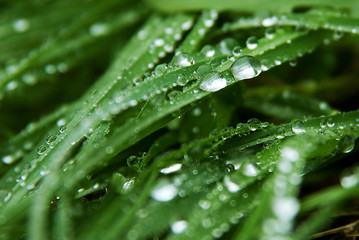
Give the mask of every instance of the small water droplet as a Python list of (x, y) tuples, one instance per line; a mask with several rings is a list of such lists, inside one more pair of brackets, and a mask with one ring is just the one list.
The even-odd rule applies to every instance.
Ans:
[(327, 126), (330, 127), (334, 127), (335, 125), (335, 123), (332, 118), (329, 118), (326, 123)]
[(133, 155), (132, 155), (128, 157), (127, 160), (127, 165), (131, 167), (136, 165), (138, 162), (139, 161), (137, 157)]
[(256, 177), (258, 175), (259, 171), (254, 165), (250, 163), (250, 164), (245, 165), (243, 170), (243, 174), (246, 176), (251, 177)]
[(55, 74), (57, 70), (57, 69), (54, 65), (50, 64), (49, 64), (45, 66), (45, 72), (49, 74)]
[(240, 46), (237, 46), (233, 48), (232, 53), (233, 55), (237, 57), (241, 55), (242, 49)]
[(246, 42), (246, 44), (247, 48), (251, 50), (257, 48), (258, 44), (258, 42), (257, 37), (253, 36), (252, 36), (248, 38)]
[(46, 149), (47, 148), (43, 145), (42, 145), (38, 147), (37, 152), (40, 156), (41, 155), (45, 153)]
[(53, 135), (49, 135), (46, 139), (46, 143), (51, 146), (56, 141), (57, 137)]
[(4, 156), (2, 159), (2, 162), (5, 164), (9, 165), (15, 162), (16, 160), (16, 158), (10, 155), (6, 155), (8, 156)]
[(298, 61), (296, 60), (298, 59), (293, 59), (289, 61), (289, 65), (292, 67), (295, 67), (296, 66)]
[(160, 64), (156, 66), (154, 70), (154, 72), (156, 76), (160, 76), (166, 73), (167, 69), (167, 64)]
[(271, 28), (267, 28), (265, 31), (265, 37), (268, 39), (273, 39), (275, 35), (275, 28), (269, 27)]
[(281, 127), (279, 127), (276, 132), (276, 137), (277, 139), (281, 139), (285, 138), (285, 134), (286, 132), (285, 128)]
[(174, 184), (172, 184), (169, 180), (165, 179), (161, 179), (154, 188), (151, 193), (151, 197), (155, 200), (161, 202), (166, 202), (170, 201), (176, 197), (178, 192), (178, 191)]
[(189, 30), (192, 26), (193, 22), (191, 20), (184, 22), (181, 26), (182, 30), (187, 31), (185, 30)]
[(223, 40), (219, 43), (219, 48), (220, 52), (224, 55), (231, 55), (232, 53), (232, 49), (238, 44), (236, 40), (232, 38), (227, 38)]
[(37, 79), (34, 75), (27, 73), (22, 76), (22, 80), (25, 84), (29, 85), (33, 85), (37, 83)]
[(181, 169), (182, 165), (183, 164), (174, 164), (166, 168), (161, 169), (160, 172), (164, 174), (167, 174), (175, 172)]
[(102, 36), (106, 34), (107, 34), (108, 30), (108, 28), (107, 24), (100, 23), (96, 23), (92, 25), (91, 24), (89, 31), (92, 36)]
[(181, 221), (177, 221), (175, 222), (171, 225), (171, 229), (174, 234), (180, 234), (184, 232), (187, 228), (188, 224), (186, 221), (182, 220)]
[(238, 80), (250, 79), (255, 77), (259, 75), (261, 71), (261, 67), (262, 67), (259, 61), (255, 58), (251, 56), (244, 56), (240, 57), (233, 63), (231, 67), (231, 71), (235, 79)]
[(278, 197), (273, 200), (273, 203), (272, 208), (274, 213), (279, 220), (287, 222), (287, 221), (291, 221), (295, 217), (298, 212), (300, 208), (300, 204), (296, 198), (288, 197)]
[(228, 191), (232, 193), (238, 192), (240, 189), (239, 185), (238, 185), (232, 181), (228, 175), (227, 174), (224, 178), (224, 183)]
[(17, 32), (26, 32), (30, 27), (30, 22), (26, 19), (20, 19), (16, 20), (13, 24), (13, 29)]
[(165, 41), (164, 40), (160, 38), (161, 39), (155, 39), (154, 41), (154, 45), (157, 47), (163, 46), (165, 43)]
[(218, 72), (209, 72), (203, 76), (202, 81), (199, 86), (202, 90), (210, 92), (215, 92), (220, 90), (226, 87), (227, 86), (227, 82), (226, 78), (222, 77), (224, 76)]
[(273, 17), (268, 17), (262, 20), (262, 24), (264, 27), (268, 27), (272, 26), (277, 23), (278, 19), (276, 16), (271, 16)]
[(10, 192), (7, 193), (7, 194), (3, 199), (4, 202), (8, 202), (11, 198), (12, 197), (12, 193)]
[(200, 200), (198, 204), (199, 204), (199, 205), (202, 209), (206, 210), (210, 208), (211, 204), (209, 201), (205, 200)]
[(185, 67), (190, 66), (194, 64), (194, 59), (192, 55), (186, 53), (182, 53), (175, 57), (173, 64), (174, 62), (174, 65), (181, 67)]
[(353, 174), (354, 175), (349, 175), (345, 176), (340, 179), (340, 183), (343, 188), (350, 188), (355, 187), (358, 183), (359, 181), (358, 176), (357, 176)]
[(9, 91), (15, 90), (18, 86), (19, 85), (18, 82), (14, 81), (9, 82), (6, 86), (6, 89)]
[(298, 120), (293, 123), (292, 124), (292, 131), (296, 134), (301, 134), (305, 133), (305, 126), (303, 122)]

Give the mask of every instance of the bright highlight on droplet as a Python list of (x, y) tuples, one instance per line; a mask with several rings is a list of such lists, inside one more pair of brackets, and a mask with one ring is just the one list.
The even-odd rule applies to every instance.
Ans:
[(210, 92), (215, 92), (220, 90), (227, 86), (227, 80), (220, 73), (216, 72), (209, 72), (203, 76), (203, 79), (199, 86), (202, 90)]
[(231, 72), (236, 80), (240, 80), (249, 79), (253, 78), (257, 76), (261, 73), (261, 65), (259, 61), (255, 58), (251, 56), (243, 56), (241, 57), (240, 57), (235, 61), (231, 67)]
[(163, 179), (164, 180), (160, 181), (159, 182), (155, 187), (151, 193), (151, 197), (155, 200), (162, 202), (166, 202), (170, 201), (174, 198), (175, 198), (178, 192), (177, 188), (171, 183), (167, 180)]
[(175, 222), (171, 225), (171, 229), (174, 234), (178, 234), (182, 233), (187, 229), (188, 223), (186, 221), (182, 220), (180, 221)]
[(161, 169), (161, 171), (160, 172), (164, 174), (167, 174), (175, 172), (181, 169), (182, 165), (183, 164), (176, 164), (172, 165), (166, 168)]

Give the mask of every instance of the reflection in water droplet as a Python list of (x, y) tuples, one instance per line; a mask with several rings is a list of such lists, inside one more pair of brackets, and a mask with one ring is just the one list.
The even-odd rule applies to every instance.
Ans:
[(203, 76), (202, 82), (201, 82), (199, 87), (203, 90), (206, 91), (211, 92), (215, 92), (220, 90), (227, 86), (227, 82), (226, 78), (223, 77), (223, 75), (217, 72), (209, 72)]
[(267, 28), (265, 32), (265, 34), (266, 38), (271, 39), (273, 39), (275, 35), (275, 29), (271, 27), (269, 28)]
[(13, 24), (13, 29), (17, 32), (24, 32), (28, 30), (30, 26), (30, 24), (28, 20), (26, 19), (20, 19), (16, 20)]
[(259, 171), (258, 170), (253, 164), (248, 164), (244, 167), (243, 172), (243, 174), (246, 176), (250, 177), (254, 177), (257, 176)]
[(241, 80), (253, 78), (259, 75), (261, 71), (261, 65), (259, 61), (255, 58), (251, 56), (242, 56), (235, 61), (231, 67), (231, 71), (233, 75), (236, 80)]
[(258, 41), (256, 37), (254, 36), (252, 36), (248, 38), (246, 42), (246, 44), (247, 48), (251, 50), (256, 48), (258, 45)]
[(357, 176), (355, 175), (347, 175), (349, 176), (345, 176), (340, 179), (340, 183), (343, 188), (350, 188), (354, 187), (358, 184), (359, 180)]
[(278, 197), (273, 200), (273, 206), (272, 204), (273, 211), (277, 218), (283, 221), (290, 221), (295, 217), (298, 212), (300, 208), (300, 204), (296, 198), (288, 197)]
[(188, 225), (186, 221), (182, 220), (180, 221), (175, 222), (171, 225), (171, 229), (174, 234), (180, 234), (184, 232), (187, 228)]
[(43, 145), (40, 145), (42, 146), (39, 146), (37, 150), (38, 150), (37, 153), (40, 154), (40, 155), (45, 153), (46, 149), (47, 148)]
[(301, 134), (305, 133), (305, 127), (303, 122), (298, 120), (299, 121), (295, 121), (292, 125), (292, 131), (296, 134)]
[(352, 151), (354, 149), (355, 145), (355, 141), (353, 137), (347, 135), (341, 138), (339, 143), (337, 147), (337, 149), (343, 153), (348, 153)]
[(164, 180), (160, 180), (151, 193), (151, 197), (155, 200), (162, 202), (166, 202), (170, 201), (175, 198), (178, 192), (177, 188), (171, 183), (166, 179), (162, 179)]
[(182, 53), (175, 57), (174, 61), (173, 63), (177, 66), (183, 67), (192, 66), (190, 65), (194, 64), (194, 59), (192, 55), (186, 53)]
[(234, 193), (239, 191), (240, 189), (240, 188), (237, 184), (232, 181), (231, 180), (229, 176), (227, 174), (224, 178), (224, 183), (229, 192)]
[(183, 164), (176, 164), (172, 165), (166, 168), (161, 169), (161, 171), (160, 172), (164, 174), (167, 174), (175, 172), (181, 169), (182, 165)]

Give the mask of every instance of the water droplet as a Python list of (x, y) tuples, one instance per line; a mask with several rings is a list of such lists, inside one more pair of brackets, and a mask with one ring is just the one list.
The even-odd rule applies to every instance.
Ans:
[(224, 76), (218, 72), (209, 72), (203, 76), (202, 81), (199, 86), (202, 90), (210, 92), (215, 92), (220, 90), (226, 87), (227, 86), (227, 82), (226, 78), (222, 77)]
[(154, 41), (154, 45), (157, 47), (163, 46), (165, 42), (164, 40), (160, 38), (161, 39), (155, 39)]
[(300, 208), (300, 204), (296, 198), (288, 197), (278, 197), (273, 200), (273, 203), (272, 208), (274, 213), (278, 219), (285, 222), (293, 220)]
[(341, 138), (339, 144), (337, 145), (337, 149), (343, 153), (348, 153), (352, 151), (354, 149), (355, 145), (355, 141), (353, 137), (351, 136), (345, 135), (345, 136)]
[(12, 193), (10, 192), (7, 193), (7, 194), (3, 199), (4, 202), (8, 202), (11, 198), (12, 197)]
[(265, 37), (268, 39), (273, 39), (275, 35), (275, 28), (269, 27), (271, 28), (267, 28), (265, 31)]
[(326, 125), (329, 127), (334, 127), (335, 125), (335, 123), (332, 118), (329, 118), (327, 121)]
[(66, 125), (62, 125), (60, 126), (59, 127), (59, 132), (61, 133), (65, 132), (66, 128)]
[(261, 123), (259, 119), (255, 118), (251, 118), (253, 119), (249, 119), (247, 122), (249, 125), (251, 131), (256, 131), (257, 129), (256, 127)]
[(175, 222), (171, 225), (171, 229), (174, 234), (180, 234), (184, 232), (187, 228), (188, 225), (186, 221), (182, 220), (180, 221)]
[(232, 53), (233, 55), (237, 57), (241, 55), (242, 49), (240, 46), (237, 46), (233, 48)]
[(151, 193), (151, 196), (154, 200), (162, 202), (166, 202), (170, 201), (175, 198), (178, 192), (178, 191), (174, 184), (172, 184), (169, 180), (165, 179), (161, 179), (163, 180), (160, 180)]
[(49, 145), (54, 145), (52, 144), (56, 141), (57, 137), (53, 135), (49, 135), (46, 139), (46, 143)]
[(37, 83), (37, 79), (34, 75), (27, 73), (22, 76), (22, 80), (25, 84), (29, 85), (33, 85)]
[(344, 32), (340, 31), (335, 31), (333, 34), (333, 38), (335, 41), (339, 40), (344, 36)]
[(241, 57), (240, 57), (235, 61), (231, 67), (231, 71), (235, 79), (238, 80), (250, 79), (255, 77), (259, 75), (261, 71), (261, 65), (259, 61), (255, 58), (251, 56), (243, 56)]
[(295, 149), (290, 147), (283, 147), (285, 148), (281, 149), (281, 155), (282, 159), (292, 161), (290, 162), (295, 162), (299, 160), (300, 156), (299, 152)]
[(231, 55), (232, 53), (232, 49), (238, 44), (236, 40), (232, 38), (227, 38), (223, 40), (219, 43), (219, 48), (221, 53), (224, 55)]
[(65, 73), (68, 69), (68, 67), (66, 63), (59, 63), (57, 66), (57, 70), (62, 73)]
[(246, 44), (247, 48), (251, 50), (256, 48), (258, 46), (258, 42), (257, 37), (253, 36), (252, 36), (248, 38), (246, 42)]
[(298, 120), (293, 123), (292, 124), (292, 131), (296, 134), (301, 134), (305, 133), (305, 126), (303, 122)]
[(43, 145), (42, 145), (38, 147), (37, 152), (39, 155), (44, 154), (46, 150), (46, 147)]
[(246, 176), (250, 177), (254, 177), (258, 175), (259, 171), (254, 165), (250, 163), (250, 164), (245, 165), (245, 166), (243, 170), (243, 174)]
[(277, 23), (278, 19), (276, 16), (271, 16), (273, 17), (268, 17), (262, 20), (262, 24), (264, 27), (268, 27), (272, 26)]
[(201, 108), (198, 107), (194, 109), (193, 110), (192, 112), (193, 116), (198, 117), (202, 114), (202, 112)]
[(107, 24), (100, 23), (96, 23), (96, 24), (91, 25), (89, 31), (92, 36), (101, 36), (105, 35), (108, 31), (108, 27)]
[(160, 76), (166, 73), (167, 69), (167, 64), (160, 64), (156, 66), (154, 70), (154, 72), (156, 76)]
[(298, 61), (296, 60), (298, 59), (293, 59), (289, 61), (289, 65), (292, 67), (295, 67), (296, 66)]
[(174, 164), (166, 168), (161, 169), (160, 172), (164, 174), (167, 174), (175, 172), (181, 169), (182, 165), (183, 164)]
[(198, 204), (199, 204), (199, 205), (202, 209), (206, 210), (210, 208), (211, 204), (209, 201), (205, 200), (200, 200)]
[(136, 165), (138, 162), (139, 161), (137, 157), (133, 155), (132, 155), (128, 157), (127, 160), (127, 165), (131, 167)]
[(30, 26), (30, 22), (26, 19), (20, 19), (16, 20), (13, 24), (13, 29), (17, 32), (24, 32), (28, 30)]
[(185, 30), (189, 30), (192, 26), (192, 24), (193, 24), (191, 20), (184, 22), (181, 26), (182, 30), (187, 31)]
[(232, 181), (231, 180), (229, 176), (227, 174), (224, 178), (224, 183), (229, 192), (234, 193), (239, 191), (240, 189), (239, 185), (238, 185)]
[(3, 163), (8, 165), (14, 163), (16, 160), (16, 158), (10, 155), (6, 155), (8, 156), (4, 156), (2, 159), (2, 161)]
[(17, 88), (19, 84), (17, 83), (19, 82), (13, 81), (9, 82), (6, 86), (6, 89), (10, 91), (11, 91)]
[(49, 74), (55, 74), (57, 70), (57, 69), (54, 65), (50, 64), (49, 64), (45, 66), (45, 72)]
[(192, 55), (186, 53), (182, 53), (175, 57), (173, 64), (180, 67), (184, 67), (191, 66), (193, 63), (194, 65), (194, 59)]
[(286, 132), (285, 128), (281, 127), (279, 127), (276, 132), (276, 137), (277, 139), (281, 139), (285, 138), (285, 134)]
[(343, 188), (350, 188), (354, 187), (358, 184), (359, 180), (357, 176), (355, 175), (348, 175), (346, 176), (345, 176), (340, 179), (340, 183)]

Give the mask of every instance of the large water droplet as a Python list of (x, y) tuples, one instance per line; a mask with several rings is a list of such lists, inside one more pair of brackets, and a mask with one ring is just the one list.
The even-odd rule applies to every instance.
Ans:
[(16, 158), (10, 155), (6, 155), (8, 156), (4, 156), (2, 159), (2, 161), (3, 163), (8, 165), (14, 163), (16, 160)]
[(271, 28), (267, 28), (265, 32), (265, 35), (267, 39), (273, 39), (275, 35), (275, 29), (270, 27)]
[(203, 79), (199, 86), (202, 90), (210, 92), (215, 92), (220, 90), (227, 86), (227, 82), (226, 78), (222, 77), (224, 76), (218, 72), (209, 72), (203, 76)]
[(250, 177), (254, 177), (258, 175), (259, 172), (257, 168), (252, 164), (248, 164), (244, 167), (243, 172), (243, 174), (246, 176)]
[(305, 133), (305, 127), (303, 122), (298, 120), (299, 121), (295, 121), (292, 125), (292, 131), (296, 134), (301, 134)]
[(175, 198), (178, 192), (178, 191), (174, 184), (168, 181), (170, 180), (162, 179), (164, 180), (160, 180), (151, 193), (151, 197), (155, 200), (162, 202), (166, 202), (170, 201), (174, 198)]
[(242, 56), (235, 61), (231, 67), (231, 71), (235, 79), (238, 80), (250, 79), (255, 77), (259, 75), (261, 71), (261, 65), (259, 61), (255, 58), (251, 56)]
[(188, 225), (186, 221), (182, 220), (180, 221), (175, 222), (171, 225), (171, 229), (174, 234), (179, 234), (185, 231)]
[(355, 145), (355, 141), (353, 137), (347, 135), (342, 138), (341, 138), (339, 143), (337, 147), (337, 149), (343, 153), (348, 153), (352, 151), (354, 149)]

